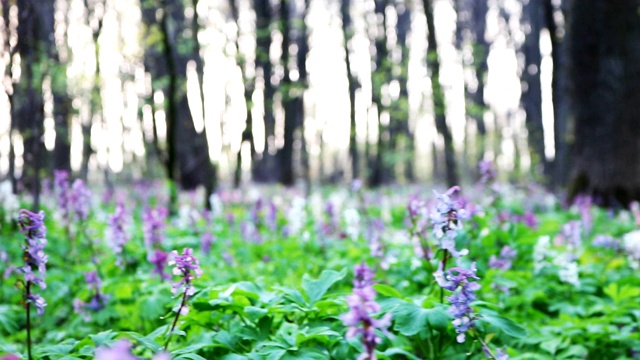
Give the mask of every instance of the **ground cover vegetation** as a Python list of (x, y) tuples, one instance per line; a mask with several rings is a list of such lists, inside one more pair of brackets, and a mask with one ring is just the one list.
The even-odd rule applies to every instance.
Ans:
[(19, 210), (22, 204), (8, 192), (3, 192), (0, 295), (0, 351), (6, 359), (23, 358), (46, 359), (458, 359), (634, 359), (640, 350), (638, 297), (640, 281), (636, 274), (640, 259), (640, 212), (633, 205), (631, 210), (614, 211), (594, 207), (586, 196), (568, 205), (537, 187), (517, 188), (492, 184), (490, 171), (480, 183), (463, 189), (456, 187), (438, 192), (425, 187), (392, 188), (364, 191), (357, 182), (350, 190), (327, 188), (305, 197), (291, 190), (264, 188), (213, 195), (211, 211), (197, 207), (194, 194), (183, 194), (177, 214), (168, 215), (164, 187), (153, 183), (138, 183), (129, 190), (90, 191), (81, 180), (71, 181), (65, 172), (58, 172), (52, 185), (45, 184), (42, 212)]

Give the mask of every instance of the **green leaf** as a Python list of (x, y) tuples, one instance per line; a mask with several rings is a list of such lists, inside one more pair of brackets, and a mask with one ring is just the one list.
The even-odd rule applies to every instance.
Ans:
[(479, 321), (488, 323), (496, 327), (508, 335), (517, 338), (524, 338), (527, 334), (525, 329), (511, 320), (498, 315), (495, 311), (487, 309), (480, 309), (479, 313), (481, 314)]
[(406, 351), (398, 348), (390, 348), (386, 350), (382, 353), (382, 354), (393, 359), (397, 358), (396, 355), (402, 355), (402, 358), (407, 358), (413, 360), (419, 360), (421, 359)]
[(425, 309), (415, 304), (407, 302), (403, 302), (398, 306), (391, 310), (394, 323), (394, 329), (406, 336), (412, 336), (429, 326), (435, 329), (443, 329), (447, 327), (451, 318), (447, 313), (442, 306), (438, 306), (431, 309)]
[(375, 289), (377, 293), (383, 296), (399, 298), (402, 299), (403, 297), (399, 291), (392, 287), (384, 284), (377, 284), (373, 285), (374, 290)]
[(97, 347), (109, 344), (111, 341), (117, 334), (111, 330), (106, 330), (108, 331), (104, 331), (97, 334), (93, 334), (89, 335), (89, 336), (95, 345), (95, 347)]
[(176, 357), (173, 357), (173, 360), (187, 359), (194, 360), (207, 360), (207, 359), (199, 355), (195, 354), (183, 354)]
[(302, 281), (302, 286), (309, 300), (312, 305), (323, 297), (329, 288), (334, 284), (342, 279), (346, 276), (346, 269), (341, 270), (343, 271), (338, 272), (331, 270), (326, 270), (322, 272), (319, 279), (315, 280), (310, 279), (307, 274), (304, 275)]
[(146, 348), (150, 350), (154, 353), (158, 352), (163, 348), (151, 338), (147, 337), (135, 332), (125, 332), (123, 333), (127, 335), (139, 343)]

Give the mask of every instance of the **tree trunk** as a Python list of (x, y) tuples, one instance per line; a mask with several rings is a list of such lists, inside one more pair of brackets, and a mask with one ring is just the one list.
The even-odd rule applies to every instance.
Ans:
[[(565, 34), (567, 29), (568, 17), (569, 13), (566, 8), (567, 1), (563, 0), (559, 8), (554, 7), (552, 0), (544, 0), (545, 18), (545, 22), (551, 38), (553, 67), (552, 84), (552, 93), (554, 113), (554, 137), (555, 155), (552, 168), (551, 180), (551, 184), (553, 188), (557, 189), (566, 185), (569, 177), (569, 159), (571, 140), (569, 132), (570, 124), (570, 114), (568, 66), (567, 61), (568, 42)], [(563, 14), (564, 22), (564, 27), (560, 29), (554, 17), (554, 11), (559, 11)]]
[(256, 68), (262, 70), (264, 82), (264, 126), (265, 130), (264, 137), (265, 148), (262, 154), (255, 154), (255, 158), (252, 159), (252, 177), (254, 181), (261, 182), (266, 182), (274, 179), (273, 172), (273, 157), (269, 152), (270, 142), (273, 141), (275, 134), (275, 120), (273, 110), (273, 101), (275, 90), (271, 82), (272, 70), (272, 66), (269, 54), (271, 43), (271, 30), (272, 8), (269, 0), (254, 0), (254, 6), (256, 14)]
[(355, 95), (358, 87), (358, 83), (353, 73), (349, 46), (353, 30), (350, 12), (351, 0), (342, 0), (341, 5), (341, 10), (343, 37), (343, 45), (345, 52), (345, 58), (349, 90), (350, 112), (350, 127), (349, 150), (349, 154), (351, 162), (351, 178), (356, 179), (360, 177), (359, 166), (359, 156), (357, 140), (355, 105)]
[(423, 0), (424, 11), (427, 19), (428, 35), (427, 66), (431, 74), (431, 80), (434, 108), (435, 123), (437, 131), (440, 133), (444, 141), (444, 153), (445, 161), (446, 181), (449, 186), (454, 186), (459, 184), (454, 146), (452, 136), (446, 122), (446, 114), (444, 94), (439, 79), (440, 64), (438, 55), (432, 4), (433, 0)]
[(377, 143), (375, 157), (369, 160), (371, 172), (369, 175), (369, 185), (373, 187), (382, 185), (390, 176), (384, 159), (385, 151), (388, 145), (389, 133), (388, 125), (383, 125), (380, 120), (382, 116), (383, 112), (387, 110), (383, 102), (382, 86), (389, 81), (387, 38), (386, 34), (387, 20), (385, 11), (389, 0), (375, 0), (375, 8), (376, 18), (382, 20), (380, 24), (376, 23), (378, 31), (375, 41), (376, 57), (374, 74), (372, 76), (373, 90), (372, 88), (373, 97), (372, 102), (376, 105), (378, 112), (378, 141)]
[[(529, 152), (532, 162), (532, 166), (539, 167), (543, 174), (547, 175), (549, 171), (545, 155), (544, 140), (544, 133), (542, 121), (542, 106), (540, 68), (541, 63), (540, 40), (540, 32), (542, 25), (542, 11), (541, 0), (530, 0), (524, 6), (523, 13), (525, 28), (528, 24), (529, 31), (526, 35), (525, 42), (523, 48), (525, 60), (525, 65), (522, 76), (523, 80), (526, 85), (523, 89), (522, 100), (524, 109), (526, 113), (526, 126), (528, 133)], [(534, 171), (534, 173), (540, 173), (540, 171)]]
[(569, 190), (570, 199), (581, 193), (592, 195), (598, 204), (605, 206), (628, 205), (630, 201), (640, 199), (640, 127), (637, 122), (640, 117), (640, 18), (636, 2), (622, 0), (604, 1), (577, 1), (573, 3), (569, 36), (572, 93), (575, 117), (575, 160), (572, 171), (573, 176)]

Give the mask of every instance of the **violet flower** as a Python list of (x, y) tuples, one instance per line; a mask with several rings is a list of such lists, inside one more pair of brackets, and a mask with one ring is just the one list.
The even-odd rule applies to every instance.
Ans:
[[(48, 257), (44, 252), (44, 248), (47, 243), (46, 234), (46, 228), (44, 224), (44, 212), (42, 211), (35, 213), (25, 209), (19, 211), (18, 222), (21, 230), (25, 235), (25, 245), (23, 245), (23, 253), (24, 265), (17, 270), (23, 273), (26, 290), (25, 298), (27, 304), (33, 303), (36, 308), (39, 316), (43, 314), (46, 303), (40, 295), (31, 292), (31, 284), (38, 284), (42, 290), (47, 287), (44, 279)], [(38, 271), (38, 276), (35, 272), (33, 271)]]
[(59, 209), (61, 215), (61, 219), (64, 226), (69, 226), (70, 222), (70, 206), (69, 202), (70, 194), (69, 195), (70, 188), (68, 180), (68, 172), (64, 170), (54, 170), (54, 191), (56, 195), (57, 199), (57, 209)]
[(380, 319), (372, 318), (373, 314), (380, 312), (380, 306), (375, 300), (376, 293), (372, 286), (373, 284), (373, 273), (369, 267), (364, 263), (354, 267), (355, 274), (353, 294), (347, 297), (347, 301), (350, 311), (342, 316), (343, 324), (348, 327), (346, 338), (352, 338), (361, 335), (361, 340), (365, 350), (358, 358), (360, 360), (376, 360), (375, 348), (382, 340), (374, 333), (377, 328), (385, 333), (391, 321), (391, 313), (386, 314)]
[(501, 250), (499, 257), (492, 255), (488, 264), (490, 268), (500, 269), (504, 271), (509, 270), (512, 265), (512, 261), (517, 254), (517, 250), (514, 249), (509, 246), (504, 246)]
[(478, 167), (480, 174), (481, 178), (480, 179), (480, 183), (485, 184), (491, 182), (496, 179), (497, 175), (496, 170), (492, 161), (483, 160), (478, 163)]
[(121, 257), (125, 244), (129, 241), (131, 237), (127, 230), (128, 226), (127, 212), (123, 203), (119, 201), (116, 206), (114, 214), (110, 215), (108, 221), (109, 226), (107, 239), (110, 246), (117, 258), (116, 263), (119, 267), (123, 265)]
[(454, 317), (453, 324), (458, 335), (456, 339), (460, 343), (465, 342), (466, 337), (465, 333), (474, 325), (474, 318), (473, 311), (469, 304), (476, 299), (475, 291), (480, 290), (480, 285), (476, 282), (472, 282), (472, 280), (477, 280), (475, 263), (472, 263), (470, 269), (466, 269), (458, 267), (454, 267), (444, 271), (441, 264), (438, 269), (433, 275), (438, 284), (444, 289), (454, 292), (452, 296), (446, 297), (451, 305), (448, 312)]
[(150, 208), (146, 207), (142, 216), (144, 239), (145, 243), (148, 248), (153, 248), (163, 243), (165, 236), (166, 225), (165, 223), (168, 213), (167, 209), (162, 207)]
[[(119, 340), (109, 347), (105, 346), (98, 347), (95, 352), (95, 360), (141, 360), (132, 354), (131, 343), (127, 340)], [(171, 355), (163, 351), (155, 355), (151, 360), (171, 360)]]
[(174, 265), (173, 274), (180, 277), (179, 281), (172, 284), (172, 291), (174, 295), (177, 295), (178, 291), (182, 291), (182, 299), (172, 325), (166, 342), (164, 348), (166, 350), (176, 326), (180, 315), (186, 315), (188, 312), (187, 299), (196, 292), (192, 284), (194, 278), (198, 277), (199, 278), (202, 274), (198, 259), (193, 255), (193, 251), (189, 248), (185, 248), (180, 256), (176, 250), (172, 251), (169, 265)]
[(439, 194), (434, 191), (437, 196), (437, 201), (435, 209), (431, 212), (430, 216), (433, 227), (433, 233), (436, 239), (440, 240), (440, 248), (449, 251), (453, 257), (465, 256), (468, 252), (467, 248), (460, 251), (455, 250), (455, 239), (458, 229), (462, 226), (461, 221), (467, 219), (467, 214), (466, 210), (460, 208), (459, 204), (450, 199), (452, 194), (460, 190), (459, 186), (452, 187), (443, 194)]
[(166, 280), (171, 277), (166, 273), (165, 273), (164, 269), (167, 264), (169, 254), (159, 249), (155, 249), (152, 253), (151, 251), (148, 256), (148, 260), (154, 267), (151, 272), (160, 275), (161, 279)]
[(74, 213), (75, 218), (79, 221), (83, 222), (87, 220), (91, 207), (91, 192), (86, 186), (84, 182), (80, 179), (76, 179), (73, 183), (71, 189), (69, 201)]
[(100, 311), (105, 307), (109, 297), (101, 292), (101, 284), (102, 282), (96, 271), (92, 271), (84, 274), (87, 285), (92, 294), (88, 304), (79, 299), (75, 299), (73, 304), (74, 306), (74, 312), (85, 315), (85, 320), (89, 320), (89, 314), (85, 311), (88, 310), (95, 312)]

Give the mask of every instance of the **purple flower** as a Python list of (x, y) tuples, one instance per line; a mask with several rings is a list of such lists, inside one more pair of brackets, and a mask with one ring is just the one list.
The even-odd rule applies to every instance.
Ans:
[(63, 224), (66, 226), (68, 226), (70, 222), (70, 218), (69, 213), (70, 209), (69, 200), (70, 197), (69, 192), (70, 188), (68, 180), (68, 172), (64, 170), (54, 170), (54, 190), (57, 197), (57, 208), (60, 210)]
[[(44, 224), (44, 211), (36, 213), (23, 209), (19, 211), (18, 222), (22, 232), (25, 234), (25, 245), (23, 245), (23, 253), (24, 265), (17, 270), (23, 273), (27, 290), (25, 295), (27, 304), (33, 303), (37, 310), (39, 315), (43, 314), (46, 303), (40, 295), (31, 292), (30, 284), (37, 284), (42, 289), (46, 288), (46, 284), (44, 280), (48, 258), (44, 251), (44, 247), (47, 243), (46, 234), (46, 228)], [(33, 272), (38, 270), (39, 276)]]
[(458, 230), (461, 226), (461, 221), (467, 217), (467, 212), (451, 199), (452, 194), (460, 190), (459, 186), (452, 187), (443, 194), (438, 194), (436, 191), (437, 199), (436, 208), (431, 212), (430, 216), (433, 227), (433, 233), (436, 239), (440, 240), (440, 248), (444, 250), (448, 250), (453, 257), (465, 256), (468, 252), (466, 248), (458, 252), (455, 248), (455, 238)]
[(86, 187), (85, 183), (80, 179), (76, 179), (73, 183), (71, 189), (69, 201), (72, 208), (74, 212), (75, 218), (80, 221), (86, 221), (89, 215), (90, 210), (91, 206), (91, 194), (90, 190)]
[(215, 240), (215, 236), (209, 232), (205, 232), (201, 237), (201, 249), (203, 253), (208, 255), (210, 252), (212, 244)]
[(600, 247), (607, 248), (615, 250), (617, 250), (621, 248), (621, 244), (620, 242), (609, 235), (606, 235), (600, 234), (595, 236), (592, 242), (592, 245), (596, 247)]
[(152, 208), (146, 207), (142, 217), (143, 225), (144, 241), (148, 248), (153, 248), (161, 244), (165, 237), (166, 224), (165, 223), (168, 212), (166, 208), (160, 207)]
[(108, 240), (109, 244), (117, 258), (116, 264), (122, 265), (122, 260), (120, 257), (125, 245), (130, 239), (130, 235), (127, 231), (128, 224), (126, 208), (122, 202), (118, 202), (116, 206), (114, 214), (110, 215), (108, 222), (109, 227), (108, 234)]
[(464, 343), (466, 338), (465, 334), (468, 329), (474, 326), (474, 320), (473, 311), (469, 304), (476, 299), (475, 291), (480, 290), (480, 285), (476, 282), (471, 281), (480, 279), (476, 275), (475, 263), (472, 263), (470, 269), (466, 269), (458, 267), (453, 267), (445, 272), (442, 268), (442, 263), (434, 274), (436, 282), (443, 288), (450, 291), (455, 292), (452, 296), (446, 297), (450, 304), (449, 313), (454, 317), (453, 324), (458, 335), (456, 339), (460, 343)]
[[(171, 260), (169, 261), (169, 265), (174, 265), (173, 274), (180, 277), (179, 281), (172, 284), (172, 291), (175, 296), (180, 289), (184, 288), (183, 293), (185, 298), (194, 294), (195, 290), (192, 284), (193, 278), (199, 278), (202, 274), (198, 259), (193, 255), (193, 251), (189, 248), (185, 248), (180, 256), (176, 250), (171, 252)], [(184, 314), (188, 313), (188, 308), (184, 300), (180, 309), (180, 313)]]
[[(131, 347), (131, 343), (127, 340), (119, 340), (110, 347), (102, 346), (97, 348), (95, 352), (95, 360), (140, 360), (132, 354)], [(152, 360), (170, 360), (171, 358), (169, 354), (165, 352), (160, 352), (153, 357)]]
[(47, 304), (44, 299), (39, 294), (31, 293), (27, 295), (26, 299), (26, 303), (30, 303), (34, 305), (37, 311), (38, 316), (39, 315), (43, 315), (44, 313), (44, 308)]
[(497, 174), (496, 170), (492, 161), (483, 160), (478, 163), (478, 167), (480, 174), (481, 178), (480, 179), (480, 183), (485, 184), (495, 180)]
[(369, 267), (364, 263), (354, 267), (355, 275), (353, 293), (347, 297), (347, 303), (350, 311), (342, 316), (343, 324), (348, 327), (346, 337), (351, 338), (361, 335), (363, 344), (365, 348), (365, 352), (360, 355), (358, 359), (364, 359), (375, 360), (375, 347), (382, 340), (375, 333), (376, 328), (385, 332), (391, 321), (391, 313), (386, 314), (380, 319), (376, 319), (371, 316), (374, 314), (380, 312), (380, 305), (375, 301), (376, 291), (372, 288), (373, 280), (373, 273)]
[(101, 292), (101, 280), (96, 271), (84, 273), (86, 283), (89, 289), (92, 293), (91, 298), (87, 304), (79, 299), (74, 299), (74, 312), (81, 314), (85, 314), (85, 320), (89, 320), (89, 316), (85, 310), (89, 310), (93, 312), (97, 312), (105, 307), (109, 297)]
[(149, 254), (148, 259), (154, 266), (152, 272), (160, 276), (164, 280), (168, 279), (171, 277), (163, 271), (167, 263), (168, 257), (167, 253), (159, 249), (155, 249), (154, 252)]
[(504, 271), (509, 270), (512, 265), (512, 261), (517, 254), (517, 250), (514, 249), (508, 246), (504, 246), (501, 251), (499, 257), (492, 255), (489, 262), (489, 267), (491, 268), (500, 269)]

